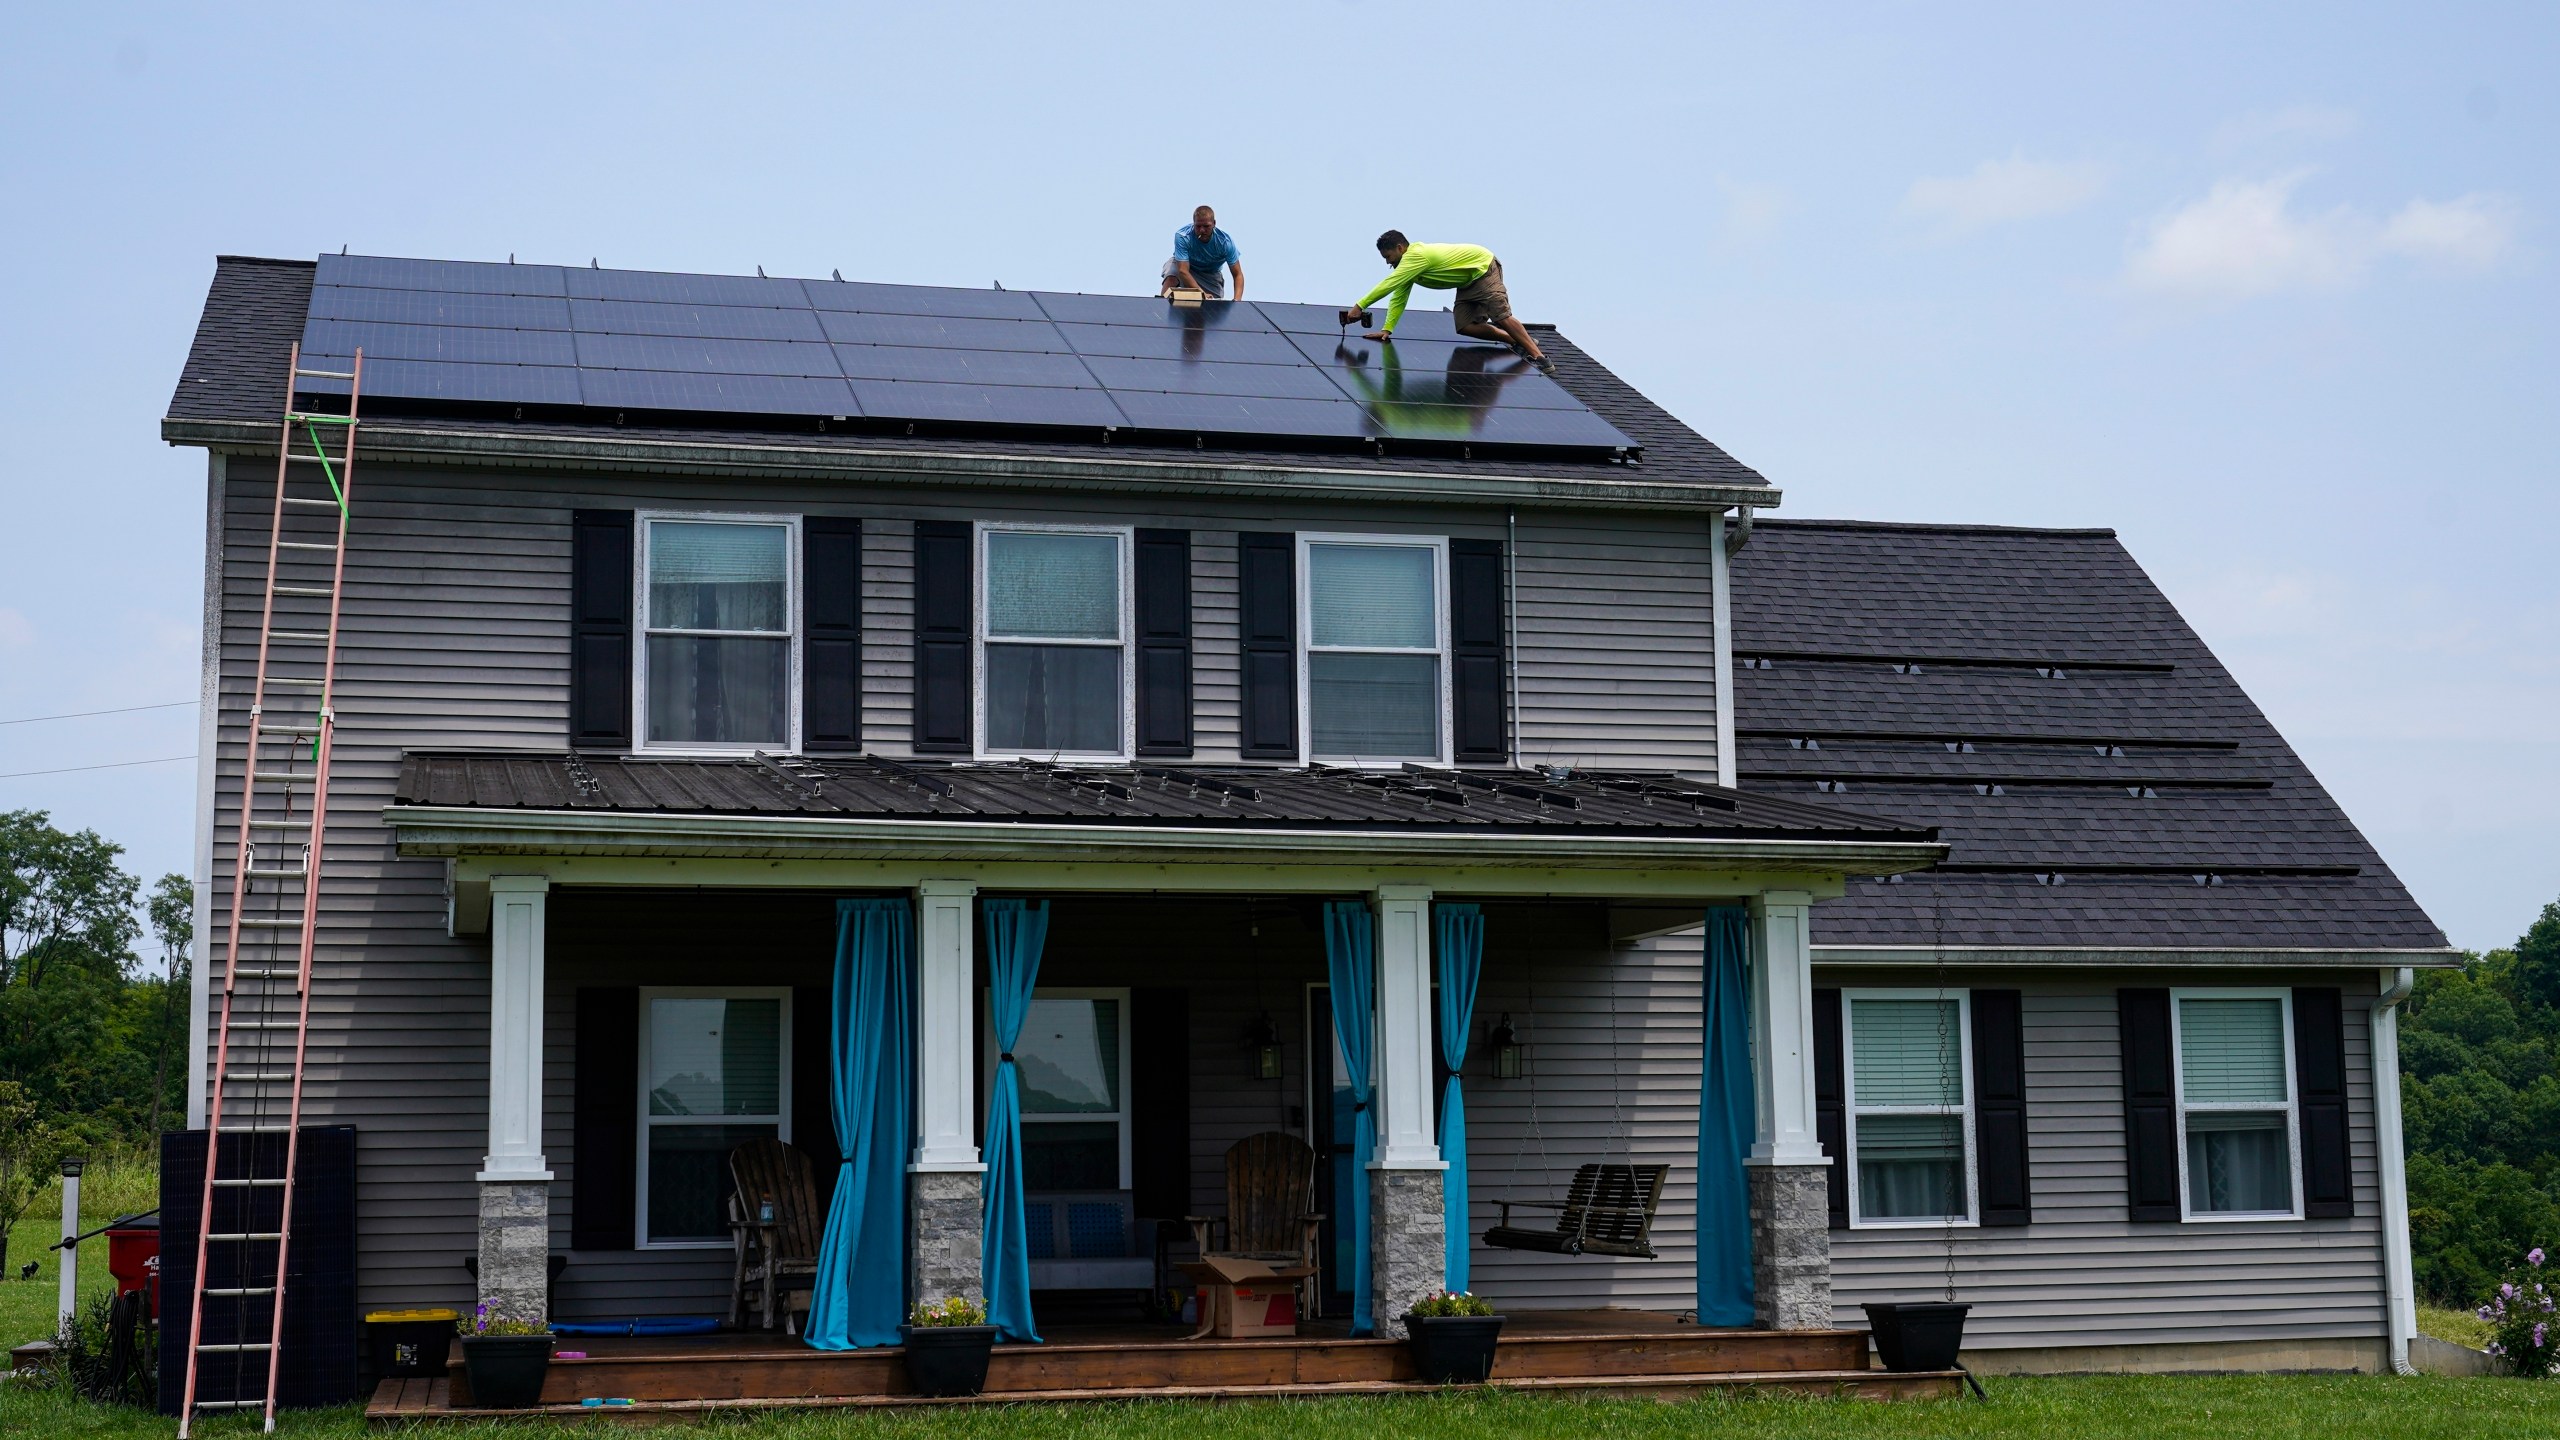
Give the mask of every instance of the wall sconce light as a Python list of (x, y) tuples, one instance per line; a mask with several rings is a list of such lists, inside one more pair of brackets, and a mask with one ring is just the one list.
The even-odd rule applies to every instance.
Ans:
[(1510, 1015), (1506, 1012), (1487, 1034), (1487, 1044), (1491, 1048), (1494, 1078), (1513, 1081), (1521, 1077), (1522, 1057), (1518, 1034), (1512, 1024)]
[(1263, 1011), (1247, 1031), (1247, 1045), (1255, 1054), (1255, 1075), (1262, 1080), (1278, 1080), (1282, 1074), (1279, 1036), (1275, 1022), (1268, 1011)]

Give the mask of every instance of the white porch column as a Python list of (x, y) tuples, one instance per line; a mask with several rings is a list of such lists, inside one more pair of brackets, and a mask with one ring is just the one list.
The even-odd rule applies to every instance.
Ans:
[(1376, 983), (1378, 988), (1373, 1066), (1379, 1147), (1373, 1163), (1384, 1169), (1443, 1169), (1435, 1138), (1431, 1092), (1433, 1035), (1430, 926), (1431, 890), (1420, 886), (1381, 886), (1372, 901), (1377, 924)]
[(1373, 1102), (1379, 1143), (1366, 1180), (1370, 1187), (1371, 1314), (1378, 1333), (1392, 1337), (1404, 1335), (1403, 1317), (1414, 1303), (1443, 1291), (1446, 1271), (1444, 1165), (1435, 1140), (1430, 890), (1426, 886), (1380, 886), (1371, 897), (1376, 926), (1376, 1024), (1373, 1042)]
[(479, 1181), (478, 1296), (493, 1318), (538, 1322), (548, 1319), (549, 1183), (552, 1178), (543, 1150), (542, 1053), (544, 1007), (544, 940), (549, 880), (540, 874), (491, 876), (490, 1134)]
[(1816, 1128), (1809, 929), (1810, 893), (1772, 890), (1759, 896), (1751, 905), (1751, 1019), (1756, 1121), (1755, 1141), (1746, 1160), (1756, 1325), (1779, 1330), (1828, 1328), (1832, 1323), (1828, 1205), (1829, 1161), (1821, 1149)]
[(553, 1178), (542, 1150), (544, 947), (548, 878), (541, 875), (501, 875), (491, 877), (490, 1132), (480, 1179), (481, 1183), (547, 1181)]
[(1758, 897), (1751, 906), (1752, 952), (1750, 1009), (1757, 1122), (1749, 1163), (1767, 1165), (1820, 1165), (1826, 1163), (1816, 1132), (1809, 932), (1810, 894), (1772, 890)]
[(971, 881), (928, 881), (917, 885), (916, 1061), (918, 1127), (912, 1169), (919, 1172), (980, 1170), (982, 1166), (975, 1140), (975, 1036), (972, 1029), (974, 954), (971, 920), (977, 885)]
[(935, 1303), (955, 1295), (982, 1300), (984, 1168), (975, 1139), (976, 1031), (974, 1021), (974, 881), (928, 881), (917, 885), (916, 1143), (909, 1174), (909, 1298), (912, 1303)]

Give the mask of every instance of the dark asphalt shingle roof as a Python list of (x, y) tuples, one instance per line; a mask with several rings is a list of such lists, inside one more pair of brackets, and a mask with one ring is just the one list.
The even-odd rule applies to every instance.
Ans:
[[(1677, 484), (1765, 486), (1766, 480), (1638, 392), (1562, 335), (1542, 330), (1541, 345), (1555, 361), (1557, 382), (1643, 447), (1642, 463), (1627, 467), (1602, 460), (1460, 458), (1393, 452), (1383, 458), (1363, 452), (1301, 453), (1235, 447), (1152, 452), (1208, 463), (1290, 468), (1294, 463), (1335, 472), (1372, 470), (1495, 478), (1573, 476)], [(291, 345), (302, 336), (315, 268), (314, 262), (220, 256), (198, 330), (167, 415), (173, 420), (279, 422)], [(947, 438), (793, 433), (794, 448), (845, 452), (937, 450), (1044, 460), (1103, 459), (1150, 453), (1145, 449), (1043, 439), (1006, 439), (994, 434)], [(772, 430), (593, 424), (401, 415), (395, 422), (404, 430), (507, 434), (575, 440), (642, 440), (761, 444), (776, 438)]]
[(2446, 941), (2392, 871), (2110, 531), (1763, 520), (1736, 559), (1732, 590), (1739, 781), (1749, 793), (1837, 804), (1939, 830), (1953, 848), (1945, 871), (1851, 884), (1847, 895), (1814, 908), (1814, 939), (1825, 945), (2430, 948)]
[(1653, 834), (1716, 838), (1927, 842), (1930, 831), (1785, 796), (1751, 794), (1683, 780), (1665, 773), (1501, 771), (1379, 772), (1215, 766), (1057, 768), (1024, 762), (948, 763), (845, 757), (666, 759), (552, 753), (411, 751), (405, 754), (395, 803), (479, 808), (705, 814), (756, 814), (1203, 827), (1257, 830), (1391, 829), (1466, 833)]

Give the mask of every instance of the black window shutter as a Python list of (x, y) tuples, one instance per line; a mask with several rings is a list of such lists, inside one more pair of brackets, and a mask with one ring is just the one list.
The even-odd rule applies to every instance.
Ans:
[(1818, 988), (1812, 992), (1813, 1006), (1816, 1137), (1830, 1161), (1827, 1178), (1830, 1228), (1845, 1229), (1850, 1225), (1848, 1136), (1842, 996), (1841, 990)]
[(570, 699), (570, 742), (573, 747), (627, 749), (632, 745), (634, 516), (631, 511), (577, 510), (572, 515), (572, 611)]
[(803, 561), (803, 748), (810, 751), (860, 751), (862, 532), (860, 519), (812, 515), (804, 520)]
[(1241, 728), (1240, 753), (1246, 759), (1298, 759), (1295, 570), (1295, 536), (1289, 533), (1247, 533), (1239, 534)]
[(637, 987), (580, 987), (576, 992), (573, 1086), (573, 1175), (571, 1248), (577, 1250), (634, 1250), (639, 1007)]
[(1453, 729), (1457, 764), (1508, 764), (1511, 758), (1505, 725), (1503, 547), (1499, 540), (1453, 539), (1450, 547)]
[(1980, 1223), (1985, 1226), (2024, 1226), (2032, 1221), (2023, 1047), (2022, 994), (2019, 990), (1971, 990), (1972, 1057), (1976, 1123)]
[(792, 1144), (810, 1162), (820, 1214), (828, 1209), (843, 1158), (834, 1129), (830, 1088), (832, 1080), (830, 986), (793, 986), (792, 997)]
[(2293, 990), (2294, 1065), (2300, 1118), (2305, 1215), (2310, 1218), (2349, 1218), (2354, 1212), (2350, 1165), (2342, 1003), (2341, 991), (2334, 987), (2304, 987)]
[(2126, 1119), (2126, 1149), (2128, 1180), (2128, 1218), (2135, 1222), (2175, 1222), (2181, 1219), (2178, 1185), (2178, 1137), (2174, 1090), (2169, 991), (2156, 988), (2127, 988), (2118, 991), (2122, 1080)]
[(1136, 650), (1136, 753), (1141, 756), (1183, 758), (1193, 754), (1191, 593), (1190, 533), (1185, 530), (1143, 529), (1136, 530), (1135, 585)]
[(915, 528), (914, 682), (915, 686), (912, 749), (919, 754), (969, 754), (972, 749), (972, 608), (973, 562), (970, 524), (963, 522), (920, 521)]
[(1191, 1212), (1190, 1181), (1188, 991), (1172, 987), (1145, 987), (1131, 991), (1133, 1207), (1137, 1217), (1174, 1221)]

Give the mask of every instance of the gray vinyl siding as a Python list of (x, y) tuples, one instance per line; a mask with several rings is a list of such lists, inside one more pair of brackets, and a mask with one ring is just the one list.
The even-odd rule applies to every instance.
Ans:
[[(1959, 1230), (1954, 1237), (1957, 1288), (1976, 1307), (1968, 1318), (1967, 1345), (1978, 1348), (2380, 1337), (2385, 1325), (2370, 1040), (2371, 980), (2361, 975), (2213, 975), (2183, 979), (2152, 972), (2088, 977), (1975, 977), (1974, 983), (2022, 988), (2033, 1225), (2014, 1229)], [(2208, 986), (2317, 984), (2342, 986), (2354, 1217), (2328, 1220), (2131, 1224), (2126, 1218), (2127, 1172), (2115, 990), (2120, 985), (2186, 985)], [(1833, 1233), (1835, 1292), (1840, 1324), (1861, 1323), (1863, 1301), (1941, 1297), (1949, 1250), (1946, 1231), (1860, 1230)], [(1826, 971), (1817, 984), (1897, 983), (1861, 972)], [(1932, 977), (1907, 974), (1898, 983), (1930, 985)]]
[(1547, 511), (1520, 516), (1514, 562), (1516, 573), (1518, 728), (1522, 763), (1715, 772), (1716, 720), (1711, 535), (1703, 521), (1663, 516), (1641, 526), (1613, 518)]

